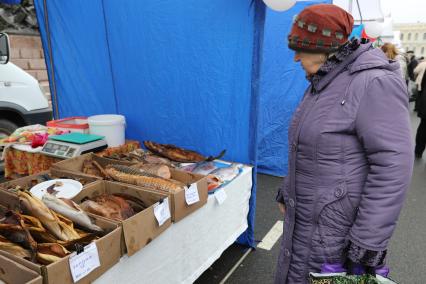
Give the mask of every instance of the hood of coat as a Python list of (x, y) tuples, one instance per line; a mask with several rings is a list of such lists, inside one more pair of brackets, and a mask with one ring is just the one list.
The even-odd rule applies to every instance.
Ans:
[(316, 91), (320, 91), (332, 81), (341, 73), (346, 69), (352, 74), (362, 71), (372, 69), (384, 69), (395, 73), (399, 72), (399, 65), (396, 61), (390, 60), (385, 55), (381, 50), (377, 48), (373, 48), (371, 43), (366, 44), (362, 44), (344, 60), (337, 66), (321, 79), (321, 80), (316, 87)]

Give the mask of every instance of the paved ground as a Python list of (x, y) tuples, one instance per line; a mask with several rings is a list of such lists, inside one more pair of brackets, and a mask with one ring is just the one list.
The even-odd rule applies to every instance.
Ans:
[[(425, 240), (426, 230), (426, 152), (425, 157), (416, 161), (411, 187), (398, 224), (389, 248), (388, 263), (391, 268), (391, 277), (400, 283), (419, 284), (426, 283), (425, 279), (420, 276), (426, 272), (426, 244)], [(249, 254), (226, 281), (226, 283), (272, 283), (279, 250), (279, 240), (270, 251), (258, 249)], [(265, 175), (259, 175), (258, 180), (255, 238), (260, 241), (276, 222), (281, 219), (280, 215), (274, 201), (276, 191), (281, 179)], [(220, 283), (245, 252), (245, 248), (233, 244), (197, 281), (198, 284), (211, 283)], [(418, 118), (412, 113), (413, 140), (418, 123)]]

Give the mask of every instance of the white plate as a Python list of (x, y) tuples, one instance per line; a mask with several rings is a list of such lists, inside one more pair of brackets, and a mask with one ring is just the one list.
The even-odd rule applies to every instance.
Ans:
[(80, 182), (70, 179), (56, 179), (52, 180), (49, 180), (38, 184), (31, 188), (30, 192), (34, 196), (42, 200), (42, 196), (47, 192), (47, 188), (57, 182), (61, 182), (63, 186), (57, 186), (53, 189), (59, 192), (56, 193), (56, 197), (60, 198), (64, 198), (71, 199), (74, 197), (82, 190), (83, 186)]

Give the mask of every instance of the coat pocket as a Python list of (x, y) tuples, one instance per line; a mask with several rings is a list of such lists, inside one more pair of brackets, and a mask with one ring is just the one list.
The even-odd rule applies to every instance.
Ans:
[(321, 194), (316, 207), (315, 214), (318, 238), (321, 245), (321, 253), (327, 261), (339, 261), (343, 255), (343, 251), (347, 244), (347, 238), (349, 231), (353, 224), (356, 214), (357, 209), (350, 201), (345, 183), (341, 183), (332, 190), (328, 189)]

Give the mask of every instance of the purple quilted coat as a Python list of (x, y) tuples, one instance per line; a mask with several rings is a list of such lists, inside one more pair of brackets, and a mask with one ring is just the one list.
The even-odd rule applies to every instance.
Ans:
[(381, 50), (372, 48), (370, 44), (363, 44), (321, 79), (314, 90), (309, 88), (294, 115), (289, 132), (289, 171), (278, 197), (285, 205), (284, 231), (276, 276), (276, 283), (308, 283), (308, 272), (319, 272), (323, 263), (342, 263), (346, 260), (344, 250), (349, 242), (364, 249), (375, 251), (385, 251), (395, 227), (411, 178), (414, 155), (410, 127), (406, 86), (401, 77), (398, 63), (389, 62)]

